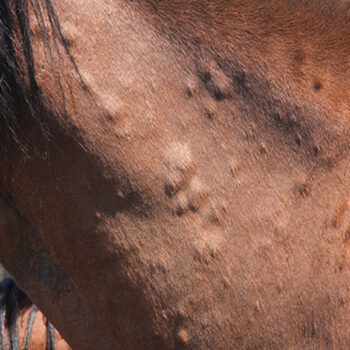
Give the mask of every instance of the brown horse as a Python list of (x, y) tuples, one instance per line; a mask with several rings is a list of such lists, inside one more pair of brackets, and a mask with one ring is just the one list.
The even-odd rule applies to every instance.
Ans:
[(0, 260), (75, 349), (89, 350), (102, 349), (202, 349), (350, 349), (350, 168), (350, 27), (349, 2), (340, 0), (134, 0), (0, 0)]
[(50, 322), (46, 320), (44, 316), (31, 301), (27, 295), (20, 289), (12, 278), (6, 277), (0, 283), (0, 349), (3, 350), (7, 349), (12, 350), (20, 349), (27, 350), (68, 350), (71, 348), (68, 345), (54, 328)]

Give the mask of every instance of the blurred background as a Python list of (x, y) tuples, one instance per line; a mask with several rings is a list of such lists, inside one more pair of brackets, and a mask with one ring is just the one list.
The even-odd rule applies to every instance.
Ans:
[(0, 280), (4, 277), (5, 273), (5, 271), (2, 265), (0, 263)]

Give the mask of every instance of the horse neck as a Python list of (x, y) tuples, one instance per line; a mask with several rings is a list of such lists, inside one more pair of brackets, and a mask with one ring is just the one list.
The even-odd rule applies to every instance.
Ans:
[[(180, 46), (185, 46), (190, 56), (194, 58), (200, 71), (209, 62), (219, 67), (226, 79), (243, 76), (248, 82), (251, 95), (256, 94), (261, 98), (266, 96), (266, 91), (271, 91), (275, 98), (311, 109), (316, 104), (327, 113), (336, 113), (349, 116), (348, 72), (350, 49), (350, 31), (348, 11), (348, 4), (340, 1), (332, 1), (321, 4), (317, 1), (280, 2), (262, 1), (257, 5), (255, 1), (200, 1), (194, 0), (183, 3), (178, 1), (146, 2), (136, 2), (137, 9), (162, 33), (168, 36), (172, 41), (177, 40)], [(237, 81), (232, 84), (237, 85)]]

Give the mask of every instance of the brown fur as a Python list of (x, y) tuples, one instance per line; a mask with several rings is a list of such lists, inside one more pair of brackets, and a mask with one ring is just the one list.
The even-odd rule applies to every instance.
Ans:
[[(5, 139), (4, 151), (0, 155), (1, 192), (0, 227), (1, 260), (23, 285), (75, 349), (346, 349), (350, 348), (349, 271), (349, 112), (350, 20), (346, 1), (155, 1), (80, 1), (52, 0), (53, 11), (48, 0), (27, 2), (35, 83), (23, 64), (26, 59), (21, 35), (13, 36), (17, 46), (14, 55), (21, 70), (23, 89), (17, 114), (21, 117), (13, 136)], [(29, 95), (37, 83), (38, 90)]]

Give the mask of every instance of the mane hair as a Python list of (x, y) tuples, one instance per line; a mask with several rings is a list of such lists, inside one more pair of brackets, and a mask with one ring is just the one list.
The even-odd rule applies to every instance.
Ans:
[[(54, 51), (59, 52), (59, 43), (75, 70), (81, 85), (88, 94), (89, 92), (70, 51), (68, 43), (61, 30), (60, 24), (51, 0), (0, 0), (0, 141), (9, 157), (13, 142), (27, 154), (26, 136), (21, 131), (21, 120), (23, 116), (23, 110), (26, 109), (30, 113), (25, 113), (25, 117), (31, 118), (31, 122), (36, 123), (47, 140), (50, 141), (50, 135), (47, 120), (48, 112), (44, 107), (44, 98), (37, 83), (34, 62), (35, 58), (32, 48), (32, 35), (29, 24), (29, 5), (33, 9), (33, 13), (39, 26), (40, 34), (48, 52), (51, 58)], [(47, 34), (50, 30), (53, 34), (50, 39)], [(61, 87), (61, 83), (57, 77), (57, 84)], [(50, 110), (51, 115), (56, 111)]]
[[(9, 0), (0, 0), (0, 70), (1, 74), (0, 79), (1, 83), (0, 88), (0, 124), (1, 128), (0, 137), (2, 144), (8, 144), (8, 140), (14, 140), (19, 144), (19, 134), (18, 134), (20, 119), (20, 108), (24, 101), (33, 108), (33, 96), (37, 90), (37, 86), (35, 78), (28, 23), (27, 22), (27, 10), (24, 0), (18, 0), (16, 4)], [(30, 88), (33, 92), (30, 96), (26, 96), (23, 72), (18, 63), (15, 54), (14, 41), (15, 33), (18, 33), (22, 41), (23, 53), (28, 73)]]
[[(5, 350), (6, 346), (5, 332), (5, 328), (8, 328), (9, 346), (9, 350), (19, 350), (19, 342), (17, 322), (20, 313), (25, 311), (31, 308), (29, 318), (22, 349), (24, 350), (28, 350), (32, 331), (35, 319), (38, 309), (32, 302), (29, 297), (25, 294), (11, 277), (5, 277), (0, 283), (0, 350)], [(55, 329), (51, 323), (47, 320), (46, 323), (46, 350), (55, 350), (56, 339), (55, 338)]]

